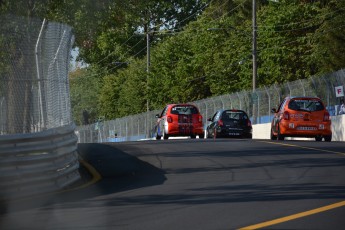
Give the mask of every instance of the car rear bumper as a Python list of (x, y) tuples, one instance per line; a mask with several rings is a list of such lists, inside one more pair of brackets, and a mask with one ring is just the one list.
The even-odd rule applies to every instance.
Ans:
[(216, 135), (219, 137), (252, 137), (252, 129), (222, 129), (218, 131)]
[(280, 127), (280, 132), (281, 134), (286, 136), (305, 137), (326, 136), (332, 135), (331, 127), (331, 123), (329, 122), (321, 122), (316, 124), (306, 123), (299, 124), (292, 122), (281, 122)]
[(170, 136), (183, 136), (200, 135), (204, 135), (204, 130), (202, 124), (201, 126), (197, 126), (194, 124), (175, 124), (173, 125), (169, 124), (169, 125), (167, 128), (166, 133)]

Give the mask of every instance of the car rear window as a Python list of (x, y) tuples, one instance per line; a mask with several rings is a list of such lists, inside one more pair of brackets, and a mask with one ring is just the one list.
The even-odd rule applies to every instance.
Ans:
[(226, 121), (228, 120), (232, 120), (234, 119), (239, 120), (248, 119), (247, 114), (242, 111), (224, 111), (222, 115), (222, 120)]
[(324, 110), (324, 107), (320, 100), (316, 99), (294, 99), (289, 102), (288, 108), (292, 110), (301, 111), (308, 111), (312, 112), (315, 111), (319, 111)]
[(198, 111), (196, 107), (188, 105), (189, 106), (175, 106), (171, 109), (171, 113), (174, 114), (183, 114), (187, 115), (192, 114), (198, 114)]

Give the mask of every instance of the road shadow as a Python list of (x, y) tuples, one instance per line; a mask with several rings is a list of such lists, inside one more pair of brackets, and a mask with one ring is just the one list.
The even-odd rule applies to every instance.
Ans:
[(166, 179), (164, 171), (152, 165), (126, 153), (113, 146), (102, 144), (91, 143), (89, 144), (78, 144), (78, 153), (82, 159), (96, 169), (96, 171), (103, 177), (99, 181), (86, 187), (82, 186), (91, 181), (93, 177), (89, 170), (81, 164), (79, 171), (82, 179), (65, 190), (48, 194), (43, 194), (39, 196), (6, 200), (0, 200), (0, 221), (3, 214), (37, 208), (43, 208), (54, 205), (60, 205), (67, 202), (79, 202), (83, 200), (92, 198), (101, 195), (105, 195), (133, 189), (162, 184)]

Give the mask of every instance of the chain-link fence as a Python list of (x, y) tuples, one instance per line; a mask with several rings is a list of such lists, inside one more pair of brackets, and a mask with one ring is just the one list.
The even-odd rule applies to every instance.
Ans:
[[(330, 74), (319, 77), (311, 77), (307, 79), (290, 82), (280, 85), (274, 85), (267, 87), (257, 89), (254, 93), (251, 91), (243, 91), (235, 93), (223, 95), (193, 102), (192, 103), (198, 106), (203, 116), (204, 125), (207, 123), (207, 118), (210, 118), (219, 109), (238, 109), (245, 110), (251, 118), (253, 124), (269, 123), (272, 118), (271, 108), (276, 108), (285, 96), (316, 96), (321, 98), (324, 102), (331, 115), (336, 115), (336, 107), (340, 104), (340, 100), (336, 96), (335, 87), (345, 85), (345, 70), (341, 70)], [(161, 113), (159, 110), (149, 112), (108, 121), (101, 121), (91, 125), (81, 126), (77, 128), (77, 134), (81, 143), (92, 142), (116, 142), (121, 141), (136, 140), (144, 138), (153, 137), (153, 128), (156, 122), (155, 115)]]
[(321, 98), (326, 105), (331, 115), (335, 115), (336, 111), (335, 112), (336, 105), (340, 104), (340, 100), (336, 97), (335, 88), (337, 86), (345, 86), (345, 69), (333, 73), (319, 77), (310, 77), (310, 78), (286, 83), (281, 85), (276, 84), (269, 87), (259, 88), (255, 92), (249, 91), (244, 91), (201, 100), (194, 102), (199, 108), (202, 114), (207, 118), (212, 116), (216, 110), (228, 108), (241, 109), (246, 111), (251, 118), (253, 124), (267, 123), (271, 121), (272, 117), (271, 108), (277, 108), (282, 99), (287, 96), (316, 96)]
[(71, 27), (61, 24), (44, 20), (29, 18), (25, 18), (9, 15), (0, 15), (0, 115), (0, 134), (9, 134), (32, 133), (67, 125), (72, 123), (70, 101), (68, 77), (68, 71), (70, 60), (70, 53), (74, 38)]
[(145, 113), (129, 116), (108, 121), (100, 121), (96, 123), (90, 125), (86, 125), (77, 127), (76, 132), (80, 143), (86, 143), (109, 142), (116, 142), (136, 140), (145, 138), (153, 136), (153, 128), (156, 122), (155, 115), (162, 111), (157, 110)]

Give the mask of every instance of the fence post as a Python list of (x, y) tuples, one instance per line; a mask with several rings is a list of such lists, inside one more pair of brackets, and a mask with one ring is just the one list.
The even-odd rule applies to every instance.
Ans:
[(324, 77), (323, 75), (322, 78), (326, 84), (327, 94), (327, 103), (329, 106), (330, 102), (330, 92), (329, 88), (330, 88), (328, 83)]
[(268, 100), (269, 98), (268, 103), (268, 110), (269, 120), (271, 120), (271, 97), (269, 92), (266, 86), (264, 87), (267, 95), (268, 95)]
[(40, 126), (39, 128), (41, 131), (43, 126), (44, 128), (45, 124), (43, 107), (43, 94), (41, 86), (42, 82), (41, 81), (40, 74), (40, 70), (38, 56), (38, 48), (44, 28), (47, 22), (45, 18), (42, 23), (38, 38), (37, 39), (36, 45), (35, 48), (35, 57), (37, 72), (38, 86), (39, 96), (38, 100), (39, 100), (40, 111), (39, 118), (39, 122)]
[(304, 86), (304, 85), (301, 79), (298, 80), (300, 81), (303, 91), (303, 96), (306, 96), (306, 92)]
[(239, 102), (240, 106), (240, 110), (242, 110), (242, 104), (240, 96), (238, 92), (236, 92)]

